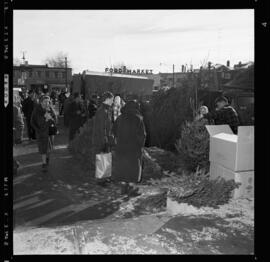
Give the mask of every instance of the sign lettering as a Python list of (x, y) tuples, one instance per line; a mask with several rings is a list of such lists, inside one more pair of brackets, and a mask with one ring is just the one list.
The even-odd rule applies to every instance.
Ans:
[(145, 69), (140, 69), (134, 70), (126, 69), (126, 67), (122, 67), (124, 68), (105, 68), (105, 72), (110, 73), (128, 74), (143, 75), (153, 74), (153, 70)]

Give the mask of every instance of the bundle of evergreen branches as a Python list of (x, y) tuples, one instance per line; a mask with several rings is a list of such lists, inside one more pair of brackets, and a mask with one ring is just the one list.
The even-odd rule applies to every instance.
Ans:
[(179, 203), (186, 203), (194, 206), (199, 208), (205, 206), (216, 208), (220, 205), (227, 204), (232, 197), (233, 190), (239, 187), (239, 183), (237, 183), (233, 180), (226, 180), (223, 178), (218, 178), (214, 180), (211, 180), (205, 177), (201, 178), (203, 179), (198, 179), (196, 184), (193, 183), (193, 188), (187, 194), (183, 195), (181, 191), (174, 188), (170, 190), (169, 195), (171, 198)]
[(209, 135), (207, 131), (205, 126), (206, 122), (202, 120), (197, 121), (195, 120), (190, 122), (186, 121), (182, 127), (181, 134), (181, 138), (177, 140), (176, 145), (175, 145), (180, 157), (183, 159), (186, 165), (186, 168), (194, 171), (197, 167), (204, 168), (209, 168)]

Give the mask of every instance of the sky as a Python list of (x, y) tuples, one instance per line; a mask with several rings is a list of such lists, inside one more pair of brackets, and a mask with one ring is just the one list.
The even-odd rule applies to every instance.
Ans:
[(176, 71), (180, 71), (182, 64), (193, 65), (193, 68), (198, 68), (206, 61), (223, 64), (230, 60), (231, 65), (241, 62), (254, 61), (254, 9), (216, 10), (211, 10), (14, 10), (13, 19), (13, 57), (22, 59), (22, 52), (26, 52), (25, 57), (29, 64), (44, 64), (45, 58), (54, 56), (59, 52), (67, 53), (72, 65), (73, 73), (78, 73), (84, 70), (99, 71), (103, 72), (105, 68), (115, 64), (123, 63), (133, 69), (152, 69), (154, 73), (163, 72), (171, 72), (174, 63)]

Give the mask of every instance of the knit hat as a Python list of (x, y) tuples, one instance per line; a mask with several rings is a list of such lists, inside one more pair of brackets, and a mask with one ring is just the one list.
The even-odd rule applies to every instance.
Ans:
[(50, 97), (46, 95), (44, 95), (40, 97), (40, 102), (43, 102), (43, 100), (48, 99), (50, 100)]
[(106, 99), (110, 98), (113, 98), (114, 97), (112, 93), (108, 91), (102, 94), (102, 99), (103, 103)]
[(217, 104), (219, 102), (226, 102), (224, 103), (228, 104), (228, 100), (225, 96), (221, 96), (217, 98), (216, 97), (215, 104)]

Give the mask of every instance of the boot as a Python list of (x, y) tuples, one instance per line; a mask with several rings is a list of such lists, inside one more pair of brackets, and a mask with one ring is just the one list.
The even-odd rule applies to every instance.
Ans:
[(125, 195), (128, 194), (128, 189), (129, 185), (127, 184), (121, 184), (121, 195)]
[(135, 197), (141, 195), (141, 193), (139, 193), (139, 188), (134, 187), (130, 186), (128, 188), (128, 196), (133, 197)]
[(42, 172), (47, 172), (48, 170), (48, 165), (43, 163), (42, 166)]

